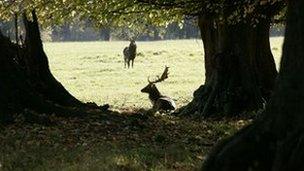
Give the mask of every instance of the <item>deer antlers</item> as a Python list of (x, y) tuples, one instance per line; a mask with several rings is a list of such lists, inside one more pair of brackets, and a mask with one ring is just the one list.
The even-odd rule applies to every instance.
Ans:
[(148, 76), (148, 81), (151, 85), (152, 84), (156, 83), (161, 82), (168, 78), (168, 73), (169, 75), (168, 71), (169, 67), (165, 66), (165, 69), (162, 75), (160, 76), (162, 77), (157, 76), (157, 79), (153, 81), (150, 81)]

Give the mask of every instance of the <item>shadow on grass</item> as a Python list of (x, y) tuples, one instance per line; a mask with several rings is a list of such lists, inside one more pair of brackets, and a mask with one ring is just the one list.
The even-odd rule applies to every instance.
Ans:
[(0, 125), (0, 170), (191, 170), (199, 168), (205, 156), (213, 145), (220, 140), (232, 134), (247, 123), (247, 121), (197, 121), (189, 119), (176, 117), (169, 115), (153, 114), (152, 110), (138, 109), (123, 109), (120, 111), (105, 111), (101, 112), (96, 110), (90, 112), (91, 114), (81, 118), (66, 118), (54, 116), (48, 117), (55, 124), (48, 126), (41, 124), (32, 123), (19, 121), (9, 125)]

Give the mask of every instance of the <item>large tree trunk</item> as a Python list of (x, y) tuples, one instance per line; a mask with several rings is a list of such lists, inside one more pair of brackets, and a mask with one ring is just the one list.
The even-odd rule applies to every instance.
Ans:
[[(52, 113), (63, 116), (80, 116), (85, 113), (86, 115), (85, 108), (89, 106), (84, 104), (72, 96), (53, 76), (50, 71), (46, 54), (44, 53), (37, 20), (36, 13), (32, 11), (33, 21), (28, 20), (24, 14), (24, 20), (26, 31), (25, 45), (21, 46), (13, 43), (0, 32), (0, 89), (0, 121), (8, 121), (12, 119), (12, 115), (16, 113), (21, 113), (25, 110), (35, 111), (39, 113), (54, 114)], [(90, 105), (90, 107), (99, 108), (95, 105)]]
[(201, 36), (204, 44), (205, 58), (205, 84), (195, 91), (193, 100), (185, 107), (181, 111), (181, 115), (188, 115), (195, 114), (204, 117), (214, 116), (217, 114), (228, 116), (234, 116), (243, 112), (255, 110), (262, 108), (265, 102), (269, 97), (272, 91), (277, 74), (273, 57), (270, 47), (269, 36), (269, 30), (270, 26), (269, 21), (262, 21), (255, 27), (248, 24), (241, 23), (234, 25), (219, 24), (215, 25), (215, 21), (206, 16), (199, 16), (199, 24), (201, 32)]
[(27, 73), (30, 78), (32, 83), (36, 83), (32, 85), (36, 90), (42, 94), (50, 100), (55, 102), (61, 105), (68, 106), (68, 105), (73, 106), (77, 106), (83, 104), (72, 96), (55, 78), (50, 71), (47, 57), (43, 49), (43, 45), (41, 40), (39, 28), (37, 18), (35, 12), (33, 12), (33, 21), (29, 21), (24, 14), (24, 22), (26, 31), (25, 46), (25, 54), (24, 58), (25, 60)]
[(230, 138), (216, 147), (206, 160), (203, 169), (205, 171), (216, 171), (260, 170), (271, 170), (275, 171), (292, 170), (304, 170), (303, 160), (304, 154), (304, 144), (303, 140), (304, 136), (304, 78), (304, 50), (304, 1), (289, 1), (288, 15), (282, 60), (277, 84), (272, 97), (268, 106), (266, 106), (266, 110), (260, 118), (250, 126)]
[(0, 121), (8, 122), (12, 120), (12, 115), (16, 113), (21, 113), (25, 110), (31, 110), (42, 113), (50, 113), (48, 114), (56, 113), (62, 115), (76, 114), (72, 110), (68, 110), (61, 106), (56, 104), (37, 91), (33, 85), (35, 82), (31, 81), (25, 71), (24, 67), (21, 62), (17, 60), (18, 46), (12, 43), (9, 39), (5, 37), (0, 33), (0, 61), (1, 65), (0, 80)]

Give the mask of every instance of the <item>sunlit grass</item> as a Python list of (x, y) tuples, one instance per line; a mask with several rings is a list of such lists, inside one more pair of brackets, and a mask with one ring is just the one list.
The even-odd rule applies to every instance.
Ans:
[(270, 37), (271, 49), (274, 56), (274, 58), (276, 62), (277, 69), (279, 69), (280, 61), (282, 52), (282, 48), (284, 39), (283, 37), (272, 37), (271, 39)]
[[(161, 74), (165, 65), (170, 66), (170, 72), (169, 79), (164, 82), (157, 85), (160, 91), (164, 94), (172, 97), (176, 100), (178, 107), (182, 106), (191, 100), (193, 92), (204, 82), (203, 47), (201, 40), (175, 40), (171, 41), (137, 42), (139, 56), (135, 60), (135, 67), (132, 69), (124, 69), (123, 64), (122, 50), (129, 43), (120, 41), (108, 42), (84, 42), (52, 43), (45, 43), (45, 49), (49, 59), (52, 72), (69, 91), (79, 99), (86, 102), (93, 101), (99, 104), (109, 103), (113, 108), (148, 108), (151, 106), (146, 94), (139, 92), (147, 83), (147, 77)], [(279, 61), (281, 53), (282, 38), (271, 38), (272, 48), (276, 61)]]

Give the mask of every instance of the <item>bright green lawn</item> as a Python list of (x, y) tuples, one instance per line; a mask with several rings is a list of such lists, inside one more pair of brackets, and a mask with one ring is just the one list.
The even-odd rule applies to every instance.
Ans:
[[(174, 40), (172, 41), (137, 42), (138, 52), (142, 54), (136, 58), (134, 69), (124, 69), (123, 64), (122, 50), (129, 43), (120, 41), (110, 42), (80, 42), (74, 43), (70, 42), (66, 43), (45, 43), (45, 49), (49, 59), (52, 72), (69, 91), (78, 98), (83, 101), (93, 101), (99, 104), (110, 103), (112, 107), (121, 109), (126, 108), (150, 108), (150, 103), (147, 96), (139, 91), (147, 84), (147, 77), (161, 74), (165, 65), (170, 66), (170, 74), (168, 80), (157, 85), (162, 93), (172, 97), (177, 101), (178, 108), (191, 100), (193, 91), (199, 87), (204, 82), (203, 52), (201, 40)], [(273, 52), (277, 61), (279, 61), (281, 52), (282, 38), (271, 38)]]

